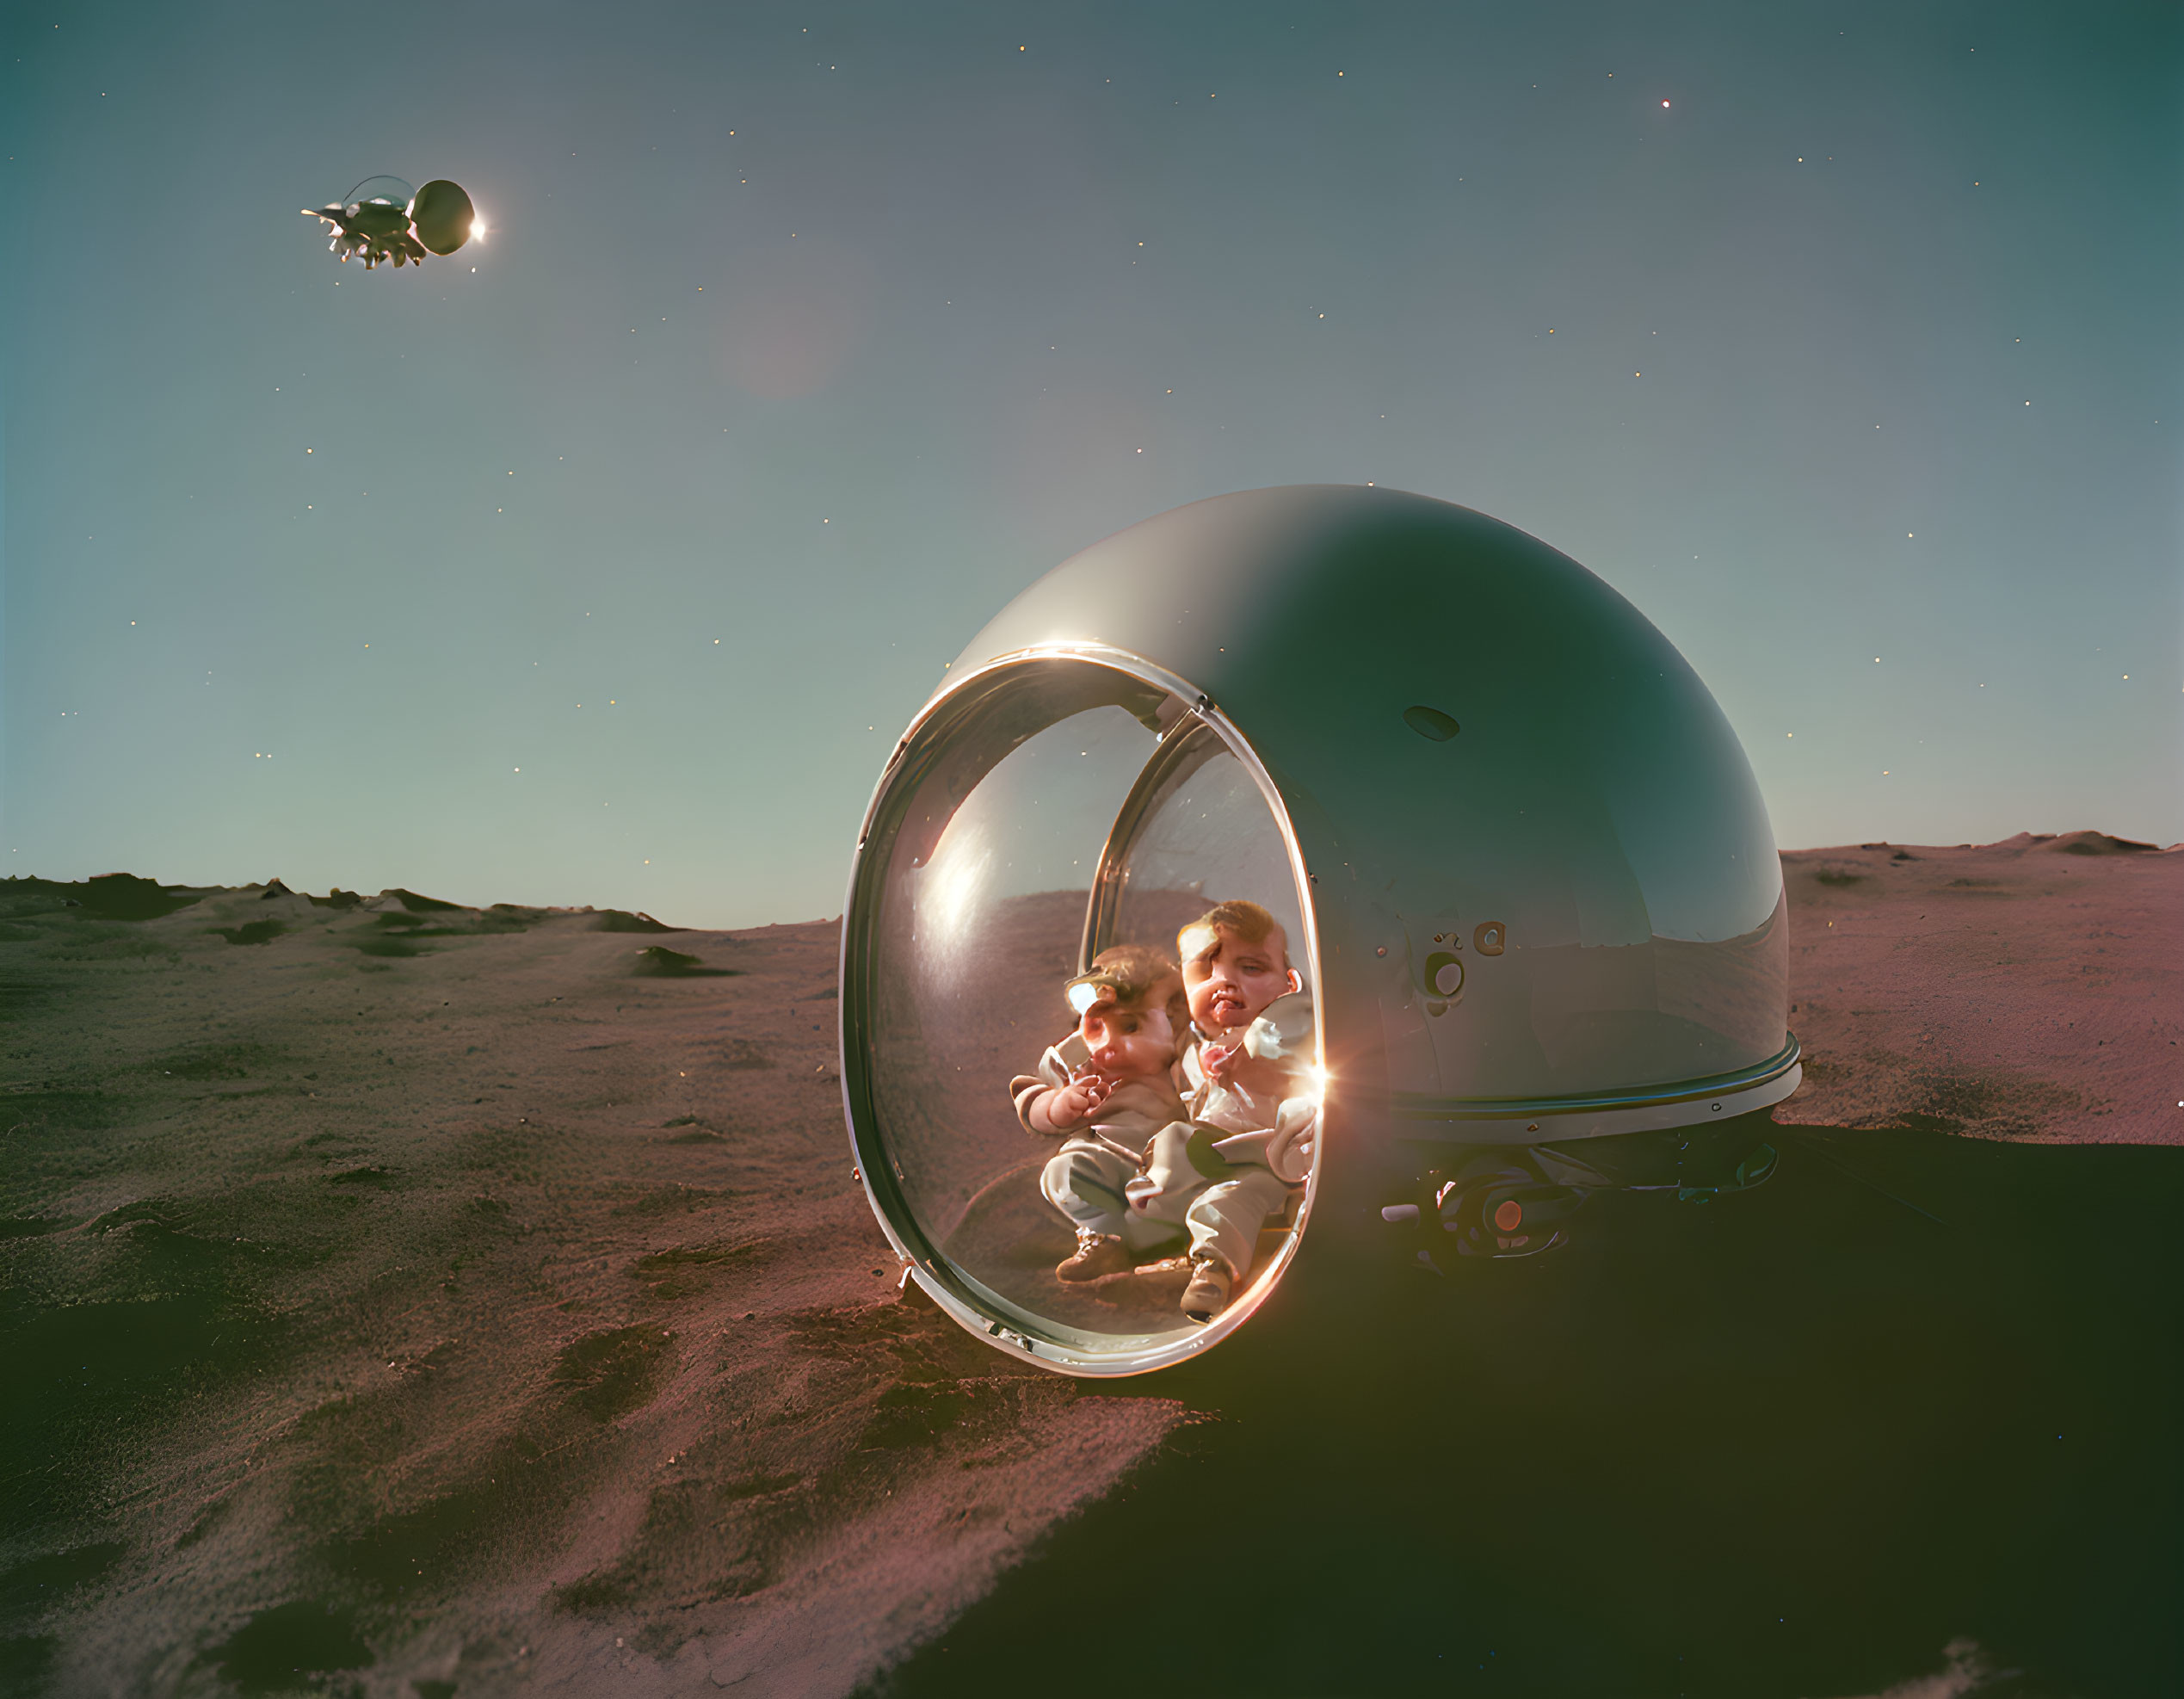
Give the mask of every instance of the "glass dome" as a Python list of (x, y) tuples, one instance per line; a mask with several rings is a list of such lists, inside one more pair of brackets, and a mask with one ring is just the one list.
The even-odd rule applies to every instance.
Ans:
[(891, 765), (860, 848), (860, 891), (845, 936), (845, 1075), (861, 1172), (922, 1282), (965, 1322), (1054, 1366), (1084, 1373), (1127, 1373), (1191, 1355), (1243, 1321), (1288, 1262), (1310, 1204), (1311, 1178), (1278, 1190), (1225, 1307), (1208, 1324), (1184, 1313), (1188, 1239), (1114, 1276), (1072, 1283), (1055, 1273), (1077, 1241), (1072, 1223), (1042, 1188), (1060, 1140), (1028, 1131), (1010, 1095), (1079, 1025), (1069, 984), (1116, 946), (1141, 946), (1176, 961), (1179, 933), (1218, 903), (1243, 898), (1270, 913), (1299, 983), (1264, 1016), (1303, 1068), (1317, 1067), (1312, 950), (1293, 841), (1273, 787), (1242, 737), (1178, 682), (1127, 658), (1077, 654), (1025, 657), (966, 678), (909, 732)]
[[(1789, 1029), (1784, 886), (1765, 807), (1733, 730), (1704, 685), (1664, 636), (1612, 587), (1539, 541), (1470, 510), (1389, 490), (1305, 486), (1218, 497), (1158, 516), (1083, 551), (1003, 609), (954, 663), (883, 773), (861, 835), (845, 909), (842, 985), (844, 1104), (869, 1200), (912, 1278), (965, 1324), (1020, 1354), (1079, 1374), (1126, 1374), (1176, 1361), (1224, 1337), (1263, 1301), (1316, 1212), (1321, 1226), (1303, 1255), (1331, 1268), (1410, 1210), (1426, 1177), (1464, 1172), (1468, 1152), (1726, 1127), (1788, 1097), (1802, 1075)], [(1153, 961), (1190, 982), (1198, 946), (1177, 933), (1217, 905), (1242, 903), (1269, 938), (1278, 927), (1295, 987), (1261, 1005), (1243, 1051), (1285, 1082), (1241, 1122), (1206, 1082), (1239, 1066), (1235, 1030), (1159, 1010)], [(1198, 1181), (1155, 1152), (1186, 1139), (1233, 1158), (1239, 1125), (1274, 1149), (1302, 1128), (1304, 1164), (1268, 1158), (1238, 1189), (1225, 1239), (1191, 1206), (1189, 1248), (1234, 1257), (1226, 1304), (1177, 1298), (1174, 1269), (1128, 1273), (1163, 1223), (1159, 1208)], [(1121, 1129), (1066, 1136), (1041, 1107), (1114, 1046), (1100, 1004), (1178, 1037), (1175, 1066), (1189, 1126), (1144, 1141), (1157, 1092), (1139, 1094)], [(1073, 1226), (1121, 1241), (1068, 1255)], [(1114, 1081), (1050, 1103), (1072, 1117)], [(1135, 950), (1143, 972), (1102, 967), (1104, 952)], [(1061, 1183), (1051, 1164), (1080, 1146), (1084, 1160)], [(1093, 1194), (1104, 1185), (1127, 1206), (1102, 1215)]]
[(415, 188), (403, 180), (389, 176), (376, 176), (365, 180), (356, 185), (343, 197), (342, 205), (351, 207), (373, 204), (385, 205), (406, 213), (416, 194)]

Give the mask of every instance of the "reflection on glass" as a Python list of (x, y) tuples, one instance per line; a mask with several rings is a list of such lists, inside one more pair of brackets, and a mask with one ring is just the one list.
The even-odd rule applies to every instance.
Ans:
[(1255, 780), (1215, 732), (1178, 704), (1104, 669), (1066, 665), (990, 698), (955, 726), (898, 812), (873, 930), (867, 1004), (872, 1106), (897, 1188), (916, 1227), (984, 1311), (1027, 1334), (1082, 1350), (1139, 1350), (1188, 1337), (1244, 1297), (1286, 1245), (1313, 1163), (1317, 1125), (1317, 1038), (1294, 876), (1286, 843)]

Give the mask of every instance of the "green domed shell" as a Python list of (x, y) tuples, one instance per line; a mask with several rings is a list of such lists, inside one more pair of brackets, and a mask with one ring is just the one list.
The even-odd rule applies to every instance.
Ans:
[(416, 194), (412, 208), (411, 220), (418, 240), (432, 253), (442, 256), (452, 254), (463, 246), (471, 235), (476, 213), (469, 196), (461, 187), (450, 180), (435, 180), (425, 184)]

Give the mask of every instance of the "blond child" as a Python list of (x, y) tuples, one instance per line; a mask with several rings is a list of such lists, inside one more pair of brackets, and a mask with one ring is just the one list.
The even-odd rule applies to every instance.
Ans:
[[(1260, 1229), (1310, 1173), (1318, 1123), (1318, 1097), (1308, 1067), (1311, 1018), (1299, 975), (1289, 961), (1285, 930), (1268, 911), (1254, 902), (1235, 900), (1219, 904), (1178, 933), (1181, 979), (1191, 1024), (1176, 1068), (1190, 1126), (1163, 1128), (1151, 1140), (1144, 1173), (1125, 1187), (1133, 1204), (1152, 1219), (1173, 1214), (1177, 1200), (1190, 1243), (1191, 1276), (1181, 1307), (1200, 1322), (1221, 1311), (1252, 1266)], [(1292, 998), (1280, 1021), (1268, 1016), (1274, 1004)]]
[(1062, 1140), (1060, 1149), (1041, 1171), (1041, 1194), (1073, 1224), (1077, 1248), (1055, 1269), (1058, 1279), (1074, 1283), (1122, 1272), (1180, 1251), (1187, 1233), (1174, 1208), (1132, 1208), (1125, 1187), (1143, 1174), (1145, 1147), (1157, 1134), (1185, 1120), (1175, 1073), (1179, 1041), (1190, 1019), (1181, 973), (1175, 964), (1149, 947), (1126, 945), (1100, 953), (1088, 973), (1070, 981), (1064, 991), (1080, 1018), (1077, 1032), (1046, 1052), (1036, 1072), (1012, 1079), (1010, 1090), (1021, 1123), (1033, 1134)]

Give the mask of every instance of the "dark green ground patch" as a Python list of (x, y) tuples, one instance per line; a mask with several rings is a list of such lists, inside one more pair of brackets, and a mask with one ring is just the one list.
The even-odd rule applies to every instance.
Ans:
[(590, 1334), (571, 1344), (562, 1353), (552, 1379), (567, 1388), (570, 1401), (602, 1424), (651, 1401), (673, 1367), (672, 1331), (655, 1326), (639, 1325)]
[(381, 898), (392, 898), (413, 913), (453, 912), (460, 911), (462, 905), (455, 903), (433, 899), (398, 887), (382, 891)]
[(598, 912), (591, 930), (606, 932), (652, 934), (674, 932), (688, 930), (668, 925), (645, 913), (609, 910)]
[(289, 1065), (291, 1059), (284, 1053), (265, 1045), (247, 1041), (185, 1047), (154, 1060), (148, 1066), (157, 1073), (194, 1082), (262, 1078)]
[(366, 937), (352, 941), (352, 947), (366, 955), (379, 958), (409, 958), (432, 953), (398, 937)]
[(100, 1130), (114, 1124), (128, 1108), (130, 1100), (121, 1095), (94, 1090), (52, 1089), (0, 1093), (0, 1134)]
[(139, 1287), (151, 1291), (225, 1290), (234, 1273), (271, 1254), (267, 1245), (210, 1228), (193, 1218), (189, 1207), (167, 1199), (145, 1198), (118, 1207), (87, 1223), (85, 1233), (98, 1238), (122, 1235), (133, 1257), (133, 1265)]
[(590, 1614), (608, 1610), (627, 1604), (632, 1596), (628, 1585), (611, 1570), (595, 1571), (552, 1591), (553, 1609), (571, 1614)]
[(263, 945), (283, 935), (288, 930), (283, 922), (275, 919), (263, 919), (230, 928), (215, 928), (208, 930), (225, 939), (231, 945)]
[(1893, 1124), (1906, 1130), (1927, 1133), (1955, 1134), (1963, 1131), (1963, 1122), (1951, 1118), (1922, 1112), (1906, 1112), (1897, 1116)]
[(269, 1694), (316, 1684), (310, 1678), (370, 1666), (374, 1657), (356, 1632), (352, 1610), (319, 1601), (298, 1600), (258, 1613), (220, 1646), (206, 1653), (201, 1661), (214, 1665), (244, 1695)]
[(127, 1226), (115, 1266), (100, 1282), (101, 1289), (132, 1294), (56, 1303), (41, 1301), (20, 1286), (0, 1291), (0, 1523), (18, 1530), (34, 1529), (98, 1499), (110, 1477), (107, 1449), (132, 1432), (156, 1428), (193, 1391), (263, 1365), (270, 1331), (234, 1288), (232, 1261), (217, 1247), (146, 1222)]
[[(390, 936), (410, 938), (488, 936), (521, 933), (527, 930), (527, 923), (521, 918), (486, 913), (454, 922), (435, 922), (422, 924), (412, 924)], [(409, 920), (410, 917), (385, 915), (379, 917), (382, 926), (398, 925)]]
[(765, 1249), (765, 1240), (755, 1239), (734, 1244), (720, 1243), (699, 1246), (675, 1247), (640, 1257), (632, 1265), (632, 1272), (641, 1278), (650, 1278), (686, 1268), (714, 1265), (750, 1260)]
[(191, 887), (165, 887), (151, 880), (120, 873), (91, 878), (85, 882), (82, 900), (87, 913), (106, 919), (139, 921), (157, 918), (197, 902), (203, 893)]
[(630, 971), (633, 977), (681, 978), (739, 976), (741, 970), (711, 967), (703, 964), (700, 958), (657, 945), (636, 951), (636, 961)]
[(10, 1617), (34, 1617), (65, 1598), (68, 1593), (103, 1576), (126, 1553), (126, 1547), (119, 1541), (103, 1541), (41, 1555), (0, 1572), (0, 1614)]
[[(367, 1510), (366, 1519), (321, 1543), (318, 1554), (333, 1572), (389, 1599), (429, 1597), (485, 1567), (506, 1566), (514, 1548), (532, 1543), (538, 1528), (565, 1510), (577, 1481), (589, 1477), (602, 1453), (586, 1429), (573, 1428), (565, 1410), (526, 1411), (514, 1430), (501, 1435), (480, 1464), (440, 1494), (395, 1511), (379, 1510), (374, 1493), (358, 1498), (353, 1458), (374, 1452), (373, 1430), (391, 1457), (404, 1443), (407, 1420), (392, 1408), (369, 1410), (346, 1401), (328, 1409), (320, 1453), (330, 1472), (320, 1483), (325, 1503), (299, 1498), (294, 1513), (307, 1523), (349, 1522), (353, 1511)], [(670, 1355), (657, 1344), (670, 1337), (654, 1331), (649, 1341), (596, 1335), (565, 1352), (563, 1385), (592, 1396), (611, 1418), (625, 1398), (645, 1391), (658, 1360)], [(444, 1356), (453, 1344), (446, 1341), (432, 1356)]]
[(2063, 853), (2082, 856), (2143, 853), (2154, 851), (2157, 846), (2149, 843), (2124, 839), (2107, 834), (2095, 833), (2088, 838), (2063, 845)]
[(30, 877), (11, 877), (0, 881), (0, 912), (19, 920), (64, 920), (81, 917), (82, 901), (80, 888)]
[(59, 1643), (58, 1637), (50, 1634), (0, 1639), (0, 1693), (29, 1696), (46, 1692)]
[(491, 1173), (511, 1183), (536, 1185), (567, 1158), (574, 1140), (568, 1134), (540, 1127), (501, 1127), (483, 1128), (457, 1137), (453, 1148), (458, 1166), (467, 1171)]
[(236, 1499), (231, 1495), (220, 1498), (206, 1505), (175, 1542), (176, 1550), (187, 1549), (201, 1541), (231, 1512)]
[(891, 1450), (925, 1447), (957, 1423), (970, 1402), (967, 1393), (956, 1386), (905, 1383), (892, 1387), (880, 1395), (861, 1438), (861, 1448)]
[(0, 979), (0, 1022), (13, 1022), (22, 1020), (36, 1012), (52, 998), (53, 988), (46, 983), (20, 979), (11, 976)]
[(34, 878), (12, 878), (0, 884), (0, 901), (14, 912), (41, 912), (53, 907), (74, 905), (87, 917), (114, 921), (141, 921), (158, 918), (216, 893), (220, 887), (163, 887), (153, 880), (119, 873), (97, 876), (82, 882), (65, 883)]
[(373, 923), (386, 935), (402, 939), (472, 939), (476, 936), (499, 936), (506, 932), (523, 932), (531, 927), (531, 917), (521, 913), (457, 909), (449, 915), (410, 915), (392, 910), (373, 916)]
[(2036, 1131), (2045, 1115), (2066, 1112), (2077, 1107), (2076, 1096), (2048, 1082), (2008, 1075), (1957, 1072), (1938, 1072), (1919, 1077), (1916, 1107), (1896, 1116), (1894, 1124), (1911, 1131), (1954, 1134), (1969, 1126), (1983, 1134), (2020, 1135)]
[(1816, 873), (1814, 876), (1817, 883), (1833, 887), (1843, 887), (1863, 882), (1866, 875), (1833, 868), (1823, 868)]
[(40, 1237), (66, 1229), (73, 1224), (66, 1219), (41, 1217), (12, 1217), (0, 1220), (0, 1241)]
[(716, 1489), (715, 1497), (723, 1501), (732, 1502), (780, 1492), (800, 1485), (804, 1478), (793, 1473), (765, 1474), (760, 1473), (725, 1482)]
[(655, 1215), (705, 1208), (737, 1195), (731, 1189), (700, 1187), (679, 1181), (665, 1186), (648, 1189), (616, 1206), (614, 1213), (619, 1215)]
[(61, 961), (135, 960), (164, 957), (170, 962), (179, 962), (180, 955), (165, 936), (123, 922), (79, 920), (59, 931), (49, 947), (50, 957)]
[(639, 1257), (631, 1267), (632, 1276), (647, 1282), (651, 1296), (665, 1301), (693, 1295), (706, 1288), (709, 1276), (735, 1266), (751, 1266), (762, 1260), (768, 1247), (765, 1241), (755, 1239), (733, 1244), (721, 1243), (694, 1246), (679, 1246)]
[(520, 1476), (527, 1466), (512, 1457), (503, 1457), (491, 1475), (410, 1510), (376, 1519), (366, 1531), (327, 1553), (337, 1568), (352, 1579), (391, 1597), (435, 1589), (453, 1572), (465, 1567), (506, 1517), (515, 1492), (501, 1485), (503, 1476)]

